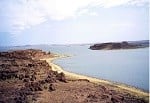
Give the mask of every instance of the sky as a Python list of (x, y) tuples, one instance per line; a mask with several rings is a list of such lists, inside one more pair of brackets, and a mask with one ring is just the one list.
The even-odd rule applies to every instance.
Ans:
[(0, 0), (0, 46), (11, 46), (24, 45), (47, 44), (72, 44), (93, 43), (103, 42), (118, 41), (126, 41), (145, 40), (149, 39), (149, 0)]

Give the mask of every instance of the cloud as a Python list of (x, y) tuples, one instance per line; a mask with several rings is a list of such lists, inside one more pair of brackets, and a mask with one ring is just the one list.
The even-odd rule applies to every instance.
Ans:
[(70, 18), (72, 18), (84, 15), (95, 16), (99, 15), (94, 11), (89, 11), (89, 8), (92, 7), (98, 7), (109, 8), (118, 6), (123, 5), (132, 5), (139, 6), (144, 5), (144, 4), (149, 2), (149, 0), (1, 0), (0, 3), (0, 21), (4, 27), (0, 26), (0, 31), (5, 32), (10, 32), (11, 34), (15, 34), (19, 33), (24, 30), (32, 27), (33, 26), (40, 24), (50, 19), (55, 21), (64, 20)]
[(94, 0), (97, 1), (93, 4), (99, 6), (106, 8), (109, 8), (119, 6), (129, 5), (136, 6), (142, 6), (149, 3), (149, 0)]
[(83, 9), (78, 12), (78, 16), (86, 15), (89, 16), (98, 16), (98, 13), (91, 11), (88, 10), (90, 9)]

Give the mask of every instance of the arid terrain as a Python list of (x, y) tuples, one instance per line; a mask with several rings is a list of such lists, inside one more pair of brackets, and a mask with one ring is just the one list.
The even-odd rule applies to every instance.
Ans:
[(125, 89), (120, 88), (114, 85), (111, 85), (107, 83), (101, 83), (103, 82), (96, 83), (92, 82), (87, 78), (82, 78), (82, 76), (77, 77), (79, 78), (68, 77), (65, 72), (58, 72), (56, 67), (56, 65), (54, 70), (53, 68), (55, 67), (46, 61), (50, 58), (53, 58), (57, 57), (53, 54), (44, 52), (40, 50), (37, 50), (29, 49), (27, 50), (22, 50), (3, 52), (0, 53), (0, 103), (148, 103), (149, 101), (149, 97), (148, 93), (138, 90), (141, 92), (135, 92)]

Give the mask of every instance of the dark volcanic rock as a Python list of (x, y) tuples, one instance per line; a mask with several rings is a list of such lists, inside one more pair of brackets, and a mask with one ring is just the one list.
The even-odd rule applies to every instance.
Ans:
[(0, 80), (12, 79), (13, 78), (17, 77), (17, 75), (18, 71), (14, 71), (10, 70), (12, 71), (6, 70), (0, 70)]
[(119, 103), (123, 102), (124, 98), (124, 97), (119, 95), (115, 95), (111, 97), (111, 101), (114, 103), (118, 103), (119, 101)]
[(56, 90), (54, 85), (52, 83), (51, 85), (50, 83), (49, 88), (50, 93), (51, 91), (55, 91)]
[(58, 80), (64, 82), (66, 82), (65, 74), (62, 72), (56, 75), (57, 79)]
[(96, 95), (90, 94), (87, 96), (89, 102), (94, 103), (92, 102), (97, 102), (98, 97)]
[(50, 91), (54, 91), (55, 90), (55, 86), (51, 83), (55, 83), (58, 80), (64, 82), (66, 81), (64, 74), (62, 73), (59, 74), (58, 72), (54, 71), (51, 70), (51, 66), (44, 60), (40, 60), (40, 59), (48, 57), (54, 57), (49, 53), (44, 52), (41, 50), (36, 50), (30, 49), (28, 50), (22, 50), (7, 52), (0, 52), (0, 102), (3, 103), (28, 103), (30, 99), (30, 103), (31, 102), (36, 99), (35, 98), (36, 92), (41, 91), (46, 88), (48, 88), (46, 90)]

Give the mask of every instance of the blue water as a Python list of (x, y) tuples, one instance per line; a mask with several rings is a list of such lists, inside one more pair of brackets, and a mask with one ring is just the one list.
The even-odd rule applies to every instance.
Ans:
[[(39, 46), (19, 47), (13, 48), (14, 49), (25, 49), (29, 48), (40, 49), (47, 51), (50, 51), (56, 53), (71, 55), (72, 56), (68, 58), (64, 58), (56, 60), (54, 62), (64, 68), (65, 70), (85, 75), (94, 77), (122, 83), (129, 85), (146, 90), (147, 92), (149, 89), (149, 48), (136, 49), (120, 50), (92, 50), (88, 49), (89, 45), (80, 46), (82, 45), (59, 46), (50, 46), (42, 45), (44, 46)], [(7, 50), (6, 48), (2, 50)], [(13, 49), (12, 48), (8, 48), (11, 49)]]
[(69, 47), (65, 49), (68, 50), (64, 52), (66, 53), (74, 55), (70, 58), (60, 59), (55, 61), (56, 64), (58, 64), (64, 68), (65, 70), (73, 72), (90, 76), (98, 78), (100, 78), (113, 81), (115, 82), (119, 82), (123, 83), (140, 88), (146, 90), (150, 89), (149, 88), (149, 61), (148, 48), (142, 49), (119, 50), (107, 50), (95, 51), (87, 49), (87, 46), (78, 46), (74, 47)]

